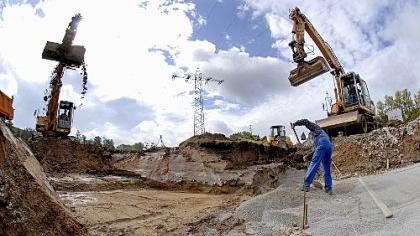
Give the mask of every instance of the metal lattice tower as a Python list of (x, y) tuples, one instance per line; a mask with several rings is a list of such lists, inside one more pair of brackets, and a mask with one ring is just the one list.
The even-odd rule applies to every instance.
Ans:
[(187, 74), (183, 76), (173, 75), (172, 78), (174, 79), (178, 77), (184, 78), (186, 82), (194, 81), (194, 100), (193, 104), (194, 110), (194, 136), (206, 133), (205, 132), (205, 128), (204, 109), (204, 91), (203, 86), (210, 82), (215, 82), (219, 84), (223, 83), (223, 80), (219, 80), (208, 77), (204, 75), (200, 72), (199, 68), (197, 68), (196, 72)]

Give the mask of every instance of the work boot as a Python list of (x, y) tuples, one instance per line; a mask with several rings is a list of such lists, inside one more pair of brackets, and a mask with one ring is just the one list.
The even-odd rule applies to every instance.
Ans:
[(332, 189), (330, 189), (324, 188), (324, 192), (330, 195), (333, 195), (333, 193)]
[(303, 185), (300, 187), (301, 192), (302, 191), (306, 190), (304, 191), (308, 192), (310, 191), (310, 187), (307, 187)]

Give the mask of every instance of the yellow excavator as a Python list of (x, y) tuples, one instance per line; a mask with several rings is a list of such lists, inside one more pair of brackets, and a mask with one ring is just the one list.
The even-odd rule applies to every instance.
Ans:
[(76, 34), (78, 25), (82, 18), (80, 14), (76, 14), (71, 20), (67, 28), (61, 44), (48, 41), (42, 54), (43, 59), (58, 61), (59, 63), (55, 68), (52, 74), (52, 78), (50, 82), (50, 87), (51, 91), (49, 95), (44, 97), (44, 101), (48, 102), (46, 114), (45, 116), (37, 116), (36, 130), (46, 136), (66, 136), (70, 133), (73, 119), (73, 112), (75, 108), (73, 103), (69, 101), (59, 101), (60, 92), (62, 85), (62, 77), (66, 68), (73, 69), (83, 67), (83, 96), (86, 91), (87, 76), (84, 64), (84, 59), (85, 49), (83, 46), (73, 45), (72, 44)]
[[(293, 26), (292, 31), (293, 39), (289, 44), (292, 50), (294, 63), (297, 63), (297, 67), (290, 72), (289, 79), (292, 86), (297, 86), (310, 80), (320, 75), (330, 71), (333, 76), (335, 88), (334, 90), (335, 98), (335, 103), (333, 103), (328, 111), (328, 117), (315, 122), (331, 135), (336, 135), (339, 131), (346, 134), (366, 132), (376, 128), (377, 125), (374, 119), (375, 111), (375, 107), (373, 102), (370, 97), (368, 88), (365, 81), (357, 74), (353, 72), (346, 73), (338, 59), (329, 45), (323, 39), (312, 24), (305, 15), (301, 13), (300, 9), (296, 7), (290, 13), (289, 17), (293, 22)], [(304, 36), (306, 31), (319, 49), (323, 57), (318, 56), (308, 61), (304, 61), (307, 56), (304, 48), (305, 44)]]
[(281, 125), (275, 125), (270, 127), (270, 133), (268, 137), (267, 135), (267, 141), (269, 145), (274, 146), (278, 146), (282, 148), (287, 149), (293, 146), (293, 142), (291, 141), (290, 137), (286, 136), (285, 126)]

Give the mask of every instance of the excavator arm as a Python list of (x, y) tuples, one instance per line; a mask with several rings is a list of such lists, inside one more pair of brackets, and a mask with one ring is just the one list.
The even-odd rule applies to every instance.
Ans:
[[(333, 106), (337, 109), (342, 103), (342, 86), (340, 80), (340, 78), (344, 73), (343, 67), (329, 45), (323, 39), (309, 20), (305, 15), (301, 13), (300, 9), (297, 7), (291, 11), (289, 17), (293, 22), (292, 35), (293, 33), (293, 39), (289, 44), (292, 50), (294, 62), (298, 64), (296, 69), (292, 70), (289, 77), (289, 80), (292, 86), (297, 86), (310, 80), (318, 76), (331, 70), (331, 72), (335, 79), (335, 92), (336, 102)], [(306, 31), (320, 51), (323, 57), (318, 56), (309, 61), (305, 61), (307, 54), (304, 49), (305, 40), (303, 39)]]
[[(58, 126), (57, 117), (58, 113), (60, 92), (62, 85), (62, 77), (66, 68), (74, 68), (82, 66), (84, 67), (84, 58), (85, 50), (84, 46), (72, 45), (77, 32), (78, 25), (82, 18), (80, 14), (76, 14), (71, 20), (67, 28), (61, 44), (48, 41), (42, 54), (42, 58), (59, 62), (52, 73), (50, 85), (51, 92), (48, 97), (44, 97), (46, 101), (48, 101), (46, 116), (38, 116), (36, 130), (46, 135), (57, 135), (57, 124)], [(65, 133), (70, 132), (69, 128)]]

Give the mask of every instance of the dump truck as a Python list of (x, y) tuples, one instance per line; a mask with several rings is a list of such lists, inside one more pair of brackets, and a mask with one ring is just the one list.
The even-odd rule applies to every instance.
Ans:
[(76, 14), (68, 25), (63, 39), (61, 44), (47, 41), (42, 56), (43, 59), (51, 60), (60, 62), (55, 68), (50, 83), (50, 94), (44, 97), (44, 101), (48, 102), (47, 107), (47, 111), (45, 116), (37, 116), (36, 130), (46, 136), (67, 136), (71, 131), (73, 118), (73, 114), (75, 107), (73, 103), (69, 101), (59, 101), (61, 86), (62, 88), (62, 77), (66, 68), (73, 69), (83, 66), (84, 68), (84, 61), (85, 47), (78, 45), (72, 45), (74, 39), (76, 34), (78, 25), (82, 18), (80, 14)]
[(13, 97), (9, 97), (4, 93), (1, 90), (0, 92), (0, 118), (6, 120), (12, 120), (14, 116), (13, 101)]
[[(293, 39), (289, 44), (292, 50), (293, 56), (293, 60), (298, 66), (290, 72), (289, 79), (292, 86), (298, 86), (323, 74), (330, 71), (333, 76), (335, 88), (334, 87), (335, 101), (327, 111), (328, 118), (315, 121), (318, 125), (331, 135), (335, 135), (341, 131), (345, 134), (356, 133), (365, 133), (376, 128), (377, 125), (374, 119), (375, 113), (375, 106), (371, 99), (367, 85), (360, 75), (354, 72), (345, 73), (342, 65), (329, 45), (321, 36), (306, 16), (296, 7), (290, 13), (289, 17), (293, 22), (292, 34)], [(305, 43), (304, 37), (306, 31), (320, 51), (323, 57), (318, 56), (308, 61), (304, 59), (308, 56), (304, 49)]]

